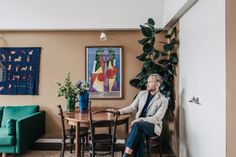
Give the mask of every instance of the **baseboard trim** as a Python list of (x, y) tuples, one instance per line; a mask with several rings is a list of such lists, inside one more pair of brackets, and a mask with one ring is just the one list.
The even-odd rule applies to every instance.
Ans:
[(53, 139), (49, 138), (51, 139), (43, 138), (41, 138), (36, 141), (34, 142), (37, 143), (61, 143), (61, 139)]
[[(38, 139), (35, 143), (61, 143), (61, 139), (55, 138), (54, 139), (50, 138), (51, 139), (47, 138), (42, 138)], [(116, 143), (120, 144), (124, 144), (125, 142), (125, 140), (123, 139), (117, 139)]]

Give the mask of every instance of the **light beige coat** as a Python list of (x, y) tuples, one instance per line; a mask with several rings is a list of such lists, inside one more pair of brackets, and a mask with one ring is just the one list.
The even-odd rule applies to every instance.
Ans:
[(136, 112), (136, 116), (135, 114), (136, 119), (131, 123), (133, 123), (137, 121), (144, 121), (152, 123), (155, 126), (154, 131), (157, 135), (159, 135), (161, 134), (162, 126), (162, 120), (164, 116), (168, 106), (168, 99), (163, 96), (160, 92), (156, 93), (156, 94), (149, 104), (147, 110), (147, 117), (145, 117), (139, 118), (140, 115), (146, 102), (148, 95), (148, 91), (146, 90), (144, 91), (140, 91), (134, 101), (127, 107), (123, 108), (119, 110), (121, 114), (128, 113), (132, 113)]

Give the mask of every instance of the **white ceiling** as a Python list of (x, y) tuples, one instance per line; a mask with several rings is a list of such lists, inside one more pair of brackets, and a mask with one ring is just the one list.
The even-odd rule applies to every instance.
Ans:
[[(0, 30), (106, 30), (139, 29), (139, 24), (143, 24), (151, 16), (157, 23), (157, 27), (161, 28), (167, 24), (177, 9), (178, 10), (187, 0), (175, 0), (176, 4), (171, 6), (171, 11), (174, 7), (174, 13), (167, 10), (165, 4), (172, 4), (168, 1), (174, 1), (172, 0), (118, 0), (49, 0), (0, 0), (1, 7), (0, 12)], [(168, 17), (168, 20), (164, 19)]]

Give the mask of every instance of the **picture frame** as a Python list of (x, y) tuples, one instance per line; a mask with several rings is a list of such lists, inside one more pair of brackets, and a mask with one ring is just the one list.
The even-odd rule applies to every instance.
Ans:
[(123, 94), (122, 87), (123, 68), (122, 64), (123, 54), (123, 48), (120, 46), (87, 46), (86, 48), (85, 46), (86, 58), (86, 72), (85, 77), (86, 75), (86, 81), (88, 81), (90, 85), (89, 94), (89, 98), (94, 99), (121, 99)]

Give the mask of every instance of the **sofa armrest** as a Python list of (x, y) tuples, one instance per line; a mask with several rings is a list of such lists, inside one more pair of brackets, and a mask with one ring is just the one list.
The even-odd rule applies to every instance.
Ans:
[(20, 153), (24, 151), (31, 145), (40, 137), (45, 134), (45, 111), (42, 111), (38, 112), (29, 116), (19, 120), (16, 123), (16, 153)]

